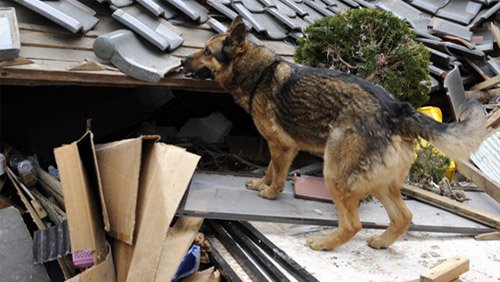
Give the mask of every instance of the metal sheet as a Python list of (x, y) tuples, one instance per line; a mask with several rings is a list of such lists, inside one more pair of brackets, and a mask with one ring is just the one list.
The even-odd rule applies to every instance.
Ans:
[(459, 119), (465, 108), (466, 99), (465, 94), (464, 86), (463, 85), (461, 75), (458, 66), (455, 66), (453, 70), (447, 73), (444, 82), (444, 86), (447, 90), (447, 94), (451, 103), (455, 120), (459, 120)]
[(482, 142), (478, 150), (471, 155), (471, 159), (476, 166), (485, 174), (495, 181), (500, 186), (500, 131), (496, 131)]
[[(209, 218), (233, 220), (249, 220), (304, 224), (331, 225), (338, 219), (334, 204), (299, 199), (295, 198), (292, 182), (287, 181), (284, 190), (276, 200), (269, 200), (258, 197), (258, 192), (245, 189), (245, 182), (251, 178), (222, 175), (195, 173), (191, 182), (188, 193), (178, 209), (178, 214)], [(482, 225), (448, 212), (413, 200), (405, 200), (406, 205), (413, 213), (413, 224), (431, 227), (443, 226), (448, 227), (450, 231), (457, 227), (472, 228), (484, 228)], [(364, 223), (389, 223), (388, 217), (382, 205), (377, 201), (360, 204), (360, 217)]]

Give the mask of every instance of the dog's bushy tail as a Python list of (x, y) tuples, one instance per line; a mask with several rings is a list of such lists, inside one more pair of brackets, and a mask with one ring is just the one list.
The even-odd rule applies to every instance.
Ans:
[(445, 155), (454, 160), (467, 160), (472, 152), (476, 149), (487, 134), (486, 123), (486, 116), (480, 104), (475, 100), (468, 100), (461, 122), (447, 123), (440, 123), (416, 110), (408, 104), (402, 106), (400, 118), (393, 121), (398, 124), (398, 133), (406, 137), (421, 137), (430, 142), (436, 147), (445, 153)]

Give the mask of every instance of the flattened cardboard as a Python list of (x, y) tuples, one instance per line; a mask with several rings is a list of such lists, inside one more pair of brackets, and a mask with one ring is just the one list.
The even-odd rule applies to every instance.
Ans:
[(144, 157), (141, 170), (139, 197), (137, 213), (137, 234), (134, 244), (134, 249), (126, 281), (161, 281), (157, 275), (158, 269), (165, 266), (160, 265), (163, 246), (168, 232), (170, 223), (175, 215), (178, 206), (188, 186), (200, 157), (187, 152), (181, 148), (161, 143), (155, 143), (150, 154)]
[(137, 138), (118, 141), (105, 144), (96, 145), (96, 151), (98, 164), (103, 190), (104, 199), (106, 206), (110, 224), (109, 235), (128, 244), (132, 245), (136, 218), (136, 211), (137, 197), (141, 164), (141, 160), (144, 143), (152, 143), (156, 142), (161, 138), (158, 136), (142, 136)]
[[(72, 251), (74, 253), (81, 251), (92, 251), (94, 265), (97, 265), (106, 259), (107, 250), (104, 230), (104, 226), (109, 225), (107, 218), (106, 210), (102, 196), (102, 192), (93, 141), (93, 135), (89, 130), (77, 141), (54, 149), (54, 153), (59, 171), (63, 190), (64, 198), (68, 221)], [(99, 205), (99, 200), (103, 206), (103, 209)]]

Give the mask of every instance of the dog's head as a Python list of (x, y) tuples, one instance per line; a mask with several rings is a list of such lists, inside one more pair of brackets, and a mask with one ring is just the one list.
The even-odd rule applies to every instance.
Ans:
[(206, 46), (201, 50), (193, 54), (182, 60), (182, 64), (185, 73), (191, 74), (195, 77), (204, 79), (207, 78), (216, 78), (216, 74), (226, 69), (230, 62), (239, 56), (244, 52), (246, 41), (246, 29), (242, 17), (238, 16), (232, 22), (227, 33), (216, 35), (211, 38), (206, 42)]

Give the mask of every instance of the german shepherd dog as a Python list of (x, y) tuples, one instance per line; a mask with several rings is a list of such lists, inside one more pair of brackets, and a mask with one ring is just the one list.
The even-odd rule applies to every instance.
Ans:
[(269, 199), (276, 199), (284, 187), (287, 173), (296, 154), (301, 149), (324, 158), (324, 181), (338, 212), (339, 226), (331, 235), (308, 238), (307, 244), (314, 250), (331, 250), (349, 241), (362, 228), (357, 210), (361, 200), (369, 192), (382, 203), (390, 217), (390, 224), (383, 234), (369, 238), (368, 245), (376, 249), (387, 248), (406, 232), (412, 218), (411, 212), (404, 204), (400, 190), (414, 158), (415, 139), (420, 137), (429, 141), (453, 160), (466, 160), (486, 134), (485, 115), (478, 101), (468, 101), (461, 122), (447, 124), (439, 123), (414, 109), (410, 104), (398, 101), (382, 88), (359, 77), (334, 70), (308, 67), (285, 61), (268, 48), (254, 45), (246, 39), (246, 30), (241, 17), (237, 17), (231, 24), (227, 33), (215, 35), (206, 42), (206, 47), (183, 60), (184, 72), (212, 78), (233, 95), (235, 102), (249, 113), (261, 135), (268, 141), (271, 159), (263, 179), (250, 181), (245, 185), (248, 189), (260, 191), (260, 196)]

